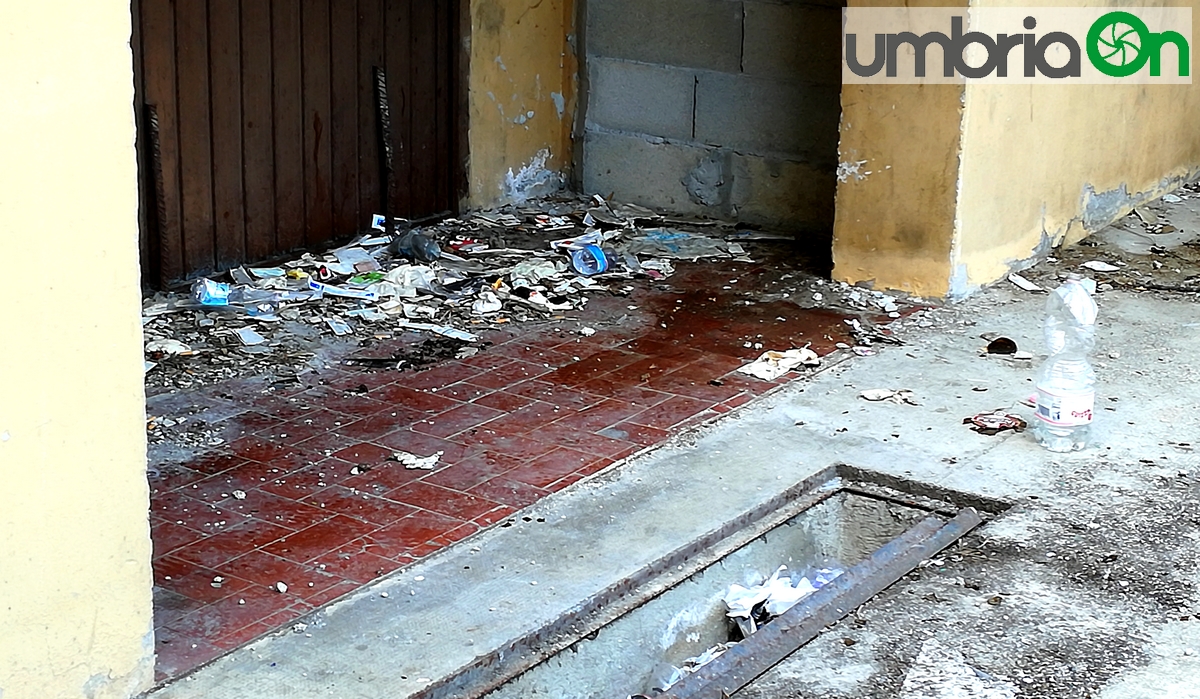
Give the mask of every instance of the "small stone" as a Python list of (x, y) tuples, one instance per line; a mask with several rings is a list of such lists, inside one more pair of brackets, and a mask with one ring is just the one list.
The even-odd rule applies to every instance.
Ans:
[(995, 606), (999, 606), (1003, 601), (1002, 597), (998, 595), (988, 598), (987, 603), (990, 605)]
[(389, 597), (389, 593), (387, 592), (381, 592), (380, 595), (381, 598), (387, 598)]
[(240, 500), (245, 500), (247, 496), (247, 492), (240, 490), (234, 490), (232, 494), (235, 499)]
[(279, 593), (286, 593), (288, 590), (288, 586), (283, 582), (276, 582), (272, 589), (273, 589)]

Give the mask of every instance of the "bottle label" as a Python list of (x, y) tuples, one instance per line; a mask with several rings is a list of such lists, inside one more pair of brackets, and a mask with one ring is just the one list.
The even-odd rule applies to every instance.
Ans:
[(1047, 423), (1057, 426), (1069, 427), (1086, 425), (1092, 423), (1095, 397), (1094, 391), (1083, 393), (1055, 393), (1038, 387), (1037, 417)]

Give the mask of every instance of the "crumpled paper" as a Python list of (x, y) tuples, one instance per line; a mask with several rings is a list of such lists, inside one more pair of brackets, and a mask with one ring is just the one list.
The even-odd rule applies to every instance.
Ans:
[(807, 348), (791, 349), (782, 352), (773, 350), (765, 352), (753, 363), (741, 367), (736, 371), (764, 380), (774, 380), (799, 366), (816, 366), (820, 364), (820, 359), (816, 353)]

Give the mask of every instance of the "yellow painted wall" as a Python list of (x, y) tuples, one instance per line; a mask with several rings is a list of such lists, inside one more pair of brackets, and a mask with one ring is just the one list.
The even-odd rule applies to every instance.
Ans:
[(575, 21), (574, 0), (471, 0), (469, 107), (469, 207), (485, 207), (508, 200), (505, 176), (511, 171), (517, 175), (543, 151), (547, 151), (546, 169), (565, 174), (571, 164), (572, 136), (576, 98), (577, 63), (572, 46)]
[(148, 490), (146, 479), (132, 74), (129, 0), (0, 2), (0, 230), (5, 268), (0, 276), (3, 328), (0, 332), (0, 642), (0, 695), (5, 699), (124, 699), (146, 688), (153, 678)]
[[(1045, 256), (1056, 245), (1075, 242), (1200, 172), (1200, 83), (1189, 85), (966, 85), (845, 85), (839, 161), (860, 173), (846, 175), (838, 185), (834, 237), (834, 278), (850, 282), (873, 281), (875, 286), (926, 295), (961, 297)], [(1200, 2), (1193, 1), (1193, 60), (1200, 33)], [(1026, 5), (1021, 1), (975, 0), (971, 6)], [(893, 4), (869, 1), (862, 5)]]
[[(1012, 269), (1027, 265), (1055, 245), (1076, 242), (1140, 203), (1153, 199), (1200, 172), (1200, 83), (1189, 85), (1093, 85), (1089, 86), (971, 85), (967, 86), (958, 241), (951, 290), (956, 297), (1005, 276)], [(1200, 33), (1200, 2), (1193, 2), (1193, 71), (1197, 65), (1195, 54)]]
[[(861, 84), (843, 86), (839, 152), (839, 182), (836, 193), (833, 250), (833, 278), (851, 283), (868, 282), (881, 289), (901, 290), (919, 296), (944, 296), (949, 287), (959, 166), (963, 85), (905, 85)], [(849, 6), (902, 6), (910, 4), (901, 0), (850, 0)], [(913, 4), (924, 6), (964, 6), (962, 0), (931, 0)]]
[(845, 85), (842, 94), (842, 117), (833, 247), (834, 278), (851, 283), (872, 282), (876, 288), (900, 290), (919, 296), (943, 296), (947, 292), (951, 269), (956, 189), (959, 164), (962, 86), (955, 85)]

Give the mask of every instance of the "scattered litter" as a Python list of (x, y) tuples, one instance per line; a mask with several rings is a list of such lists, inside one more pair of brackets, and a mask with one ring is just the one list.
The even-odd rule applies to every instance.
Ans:
[(353, 331), (351, 327), (344, 321), (335, 317), (326, 317), (325, 321), (335, 336), (343, 336), (351, 334)]
[[(628, 296), (635, 278), (661, 281), (675, 274), (677, 260), (707, 258), (748, 259), (758, 241), (792, 240), (789, 236), (743, 231), (712, 221), (669, 220), (643, 207), (609, 203), (601, 197), (561, 196), (443, 220), (416, 229), (407, 221), (377, 215), (370, 220), (372, 229), (342, 247), (323, 252), (308, 252), (274, 266), (238, 267), (222, 274), (194, 280), (186, 294), (161, 292), (144, 297), (142, 322), (147, 343), (147, 388), (187, 389), (240, 376), (271, 374), (286, 383), (326, 362), (318, 337), (336, 336), (355, 341), (365, 348), (410, 333), (431, 334), (476, 346), (481, 329), (512, 323), (543, 322), (586, 307), (593, 294)], [(416, 365), (391, 356), (347, 363), (368, 368), (407, 369)], [(272, 324), (269, 338), (248, 334), (263, 332), (261, 326), (239, 331), (247, 319)], [(480, 348), (459, 346), (452, 351), (469, 357)], [(864, 299), (876, 296), (863, 289)]]
[(1081, 266), (1094, 271), (1101, 272), (1115, 272), (1120, 270), (1120, 267), (1098, 260), (1093, 260), (1082, 263)]
[(159, 339), (147, 343), (145, 350), (148, 355), (159, 357), (164, 357), (184, 355), (193, 353), (191, 347), (177, 340), (171, 339)]
[(1162, 201), (1169, 203), (1179, 203), (1183, 201), (1182, 198), (1174, 194), (1166, 194), (1162, 196)]
[(1009, 338), (1001, 336), (991, 340), (987, 346), (987, 354), (1012, 355), (1019, 351), (1016, 342)]
[(1007, 430), (1012, 430), (1016, 432), (1022, 432), (1027, 426), (1026, 421), (1017, 415), (1009, 413), (1002, 409), (982, 413), (963, 419), (963, 424), (971, 425), (971, 429), (982, 434), (992, 436)]
[(907, 389), (892, 390), (890, 389), (868, 389), (861, 392), (859, 396), (867, 401), (876, 402), (888, 401), (898, 404), (919, 405), (912, 391)]
[(794, 348), (782, 352), (778, 351), (768, 351), (764, 353), (753, 363), (739, 367), (737, 371), (766, 381), (775, 380), (798, 366), (816, 366), (820, 365), (820, 359), (816, 353), (806, 347), (798, 349)]
[(1020, 288), (1027, 291), (1034, 292), (1044, 292), (1043, 288), (1019, 274), (1013, 273), (1008, 275), (1008, 280)]
[[(699, 655), (683, 660), (679, 667), (671, 666), (664, 667), (662, 676), (654, 682), (653, 690), (658, 693), (665, 692), (684, 678), (710, 663), (736, 644), (735, 642), (715, 644)], [(631, 699), (638, 696), (643, 697), (647, 695), (634, 695)]]
[(423, 457), (407, 452), (400, 451), (393, 454), (392, 459), (402, 464), (406, 469), (413, 470), (433, 470), (444, 453), (443, 451), (439, 451), (427, 457)]
[(247, 493), (242, 490), (234, 490), (231, 495), (237, 500), (245, 500), (247, 497)]
[(485, 315), (498, 312), (503, 308), (503, 303), (495, 293), (489, 290), (481, 292), (479, 297), (472, 305), (472, 313), (479, 315)]
[[(735, 621), (744, 639), (816, 591), (841, 576), (845, 570), (834, 565), (816, 570), (807, 575), (789, 572), (786, 565), (782, 565), (762, 583), (749, 586), (734, 584), (728, 588), (723, 598), (727, 611), (727, 616)], [(684, 678), (710, 663), (735, 646), (736, 642), (715, 644), (699, 655), (684, 659), (678, 667), (663, 662), (652, 674), (653, 693), (665, 692)], [(647, 695), (633, 695), (632, 698)]]
[(255, 346), (266, 342), (266, 338), (252, 328), (248, 327), (243, 327), (234, 331), (242, 343), (247, 346)]
[(590, 337), (596, 334), (596, 330), (590, 327), (584, 326), (579, 329), (579, 334), (585, 337)]
[(843, 574), (841, 567), (820, 568), (811, 577), (788, 573), (787, 565), (781, 565), (767, 580), (760, 584), (748, 587), (736, 584), (730, 585), (723, 599), (727, 608), (727, 616), (735, 620), (744, 638), (748, 637), (764, 624), (785, 612), (806, 597)]

